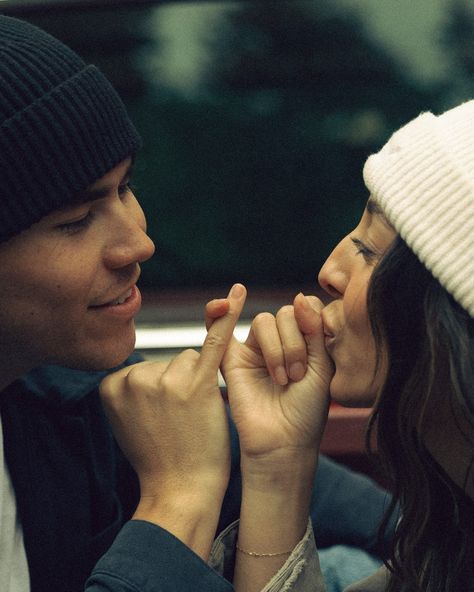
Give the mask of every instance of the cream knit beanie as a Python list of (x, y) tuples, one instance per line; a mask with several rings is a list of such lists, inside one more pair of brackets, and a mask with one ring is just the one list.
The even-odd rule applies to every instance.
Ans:
[(396, 132), (379, 152), (368, 157), (363, 171), (365, 184), (384, 212), (389, 221), (421, 261), (465, 310), (474, 318), (474, 99), (437, 116), (430, 113), (423, 113)]

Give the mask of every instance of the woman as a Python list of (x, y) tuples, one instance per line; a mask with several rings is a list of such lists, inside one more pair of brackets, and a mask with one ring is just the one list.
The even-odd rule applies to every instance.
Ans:
[(232, 411), (241, 439), (243, 493), (239, 533), (229, 529), (222, 542), (237, 545), (234, 587), (239, 591), (321, 591), (325, 589), (307, 522), (310, 484), (315, 468), (330, 397), (347, 406), (375, 406), (369, 430), (376, 433), (379, 452), (402, 510), (388, 565), (366, 580), (348, 587), (349, 591), (458, 591), (474, 589), (474, 392), (474, 361), (474, 100), (439, 116), (426, 112), (396, 132), (380, 152), (368, 158), (363, 175), (371, 195), (359, 224), (334, 250), (319, 273), (319, 283), (333, 299), (325, 309), (315, 297), (296, 296), (293, 306), (283, 307), (275, 317), (267, 313), (255, 318), (246, 344), (231, 343), (222, 362)]

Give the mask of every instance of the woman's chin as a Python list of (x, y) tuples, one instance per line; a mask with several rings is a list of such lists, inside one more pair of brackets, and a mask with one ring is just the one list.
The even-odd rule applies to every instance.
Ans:
[(332, 401), (346, 407), (359, 408), (371, 408), (375, 402), (376, 394), (371, 392), (370, 388), (358, 385), (354, 382), (344, 381), (338, 380), (337, 374), (336, 374), (330, 384), (330, 394)]

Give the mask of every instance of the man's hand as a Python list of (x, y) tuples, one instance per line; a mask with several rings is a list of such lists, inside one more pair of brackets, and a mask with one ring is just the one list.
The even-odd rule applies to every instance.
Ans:
[(211, 543), (230, 472), (230, 450), (227, 417), (218, 385), (218, 370), (245, 301), (245, 289), (239, 283), (233, 287), (227, 299), (215, 301), (210, 307), (215, 320), (199, 353), (193, 350), (185, 350), (168, 364), (146, 362), (125, 368), (105, 378), (100, 387), (101, 397), (118, 443), (138, 474), (141, 492), (141, 500), (134, 517), (149, 520), (166, 528), (204, 556)]

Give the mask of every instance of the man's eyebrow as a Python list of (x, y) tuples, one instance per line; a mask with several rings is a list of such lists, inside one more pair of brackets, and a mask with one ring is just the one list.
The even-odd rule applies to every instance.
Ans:
[[(67, 207), (62, 209), (69, 209), (82, 204), (87, 201), (94, 201), (108, 196), (112, 189), (112, 185), (105, 185), (101, 187), (87, 187), (78, 192), (68, 203)], [(122, 185), (132, 176), (134, 161), (132, 161), (123, 176), (119, 184)]]
[[(87, 188), (82, 192), (80, 196), (82, 201), (87, 200), (85, 201), (90, 201), (100, 199), (107, 196), (111, 191), (113, 186), (109, 185), (105, 185), (94, 188), (93, 186)], [(123, 185), (132, 175), (134, 163), (132, 162), (127, 169), (122, 178), (119, 185)]]

